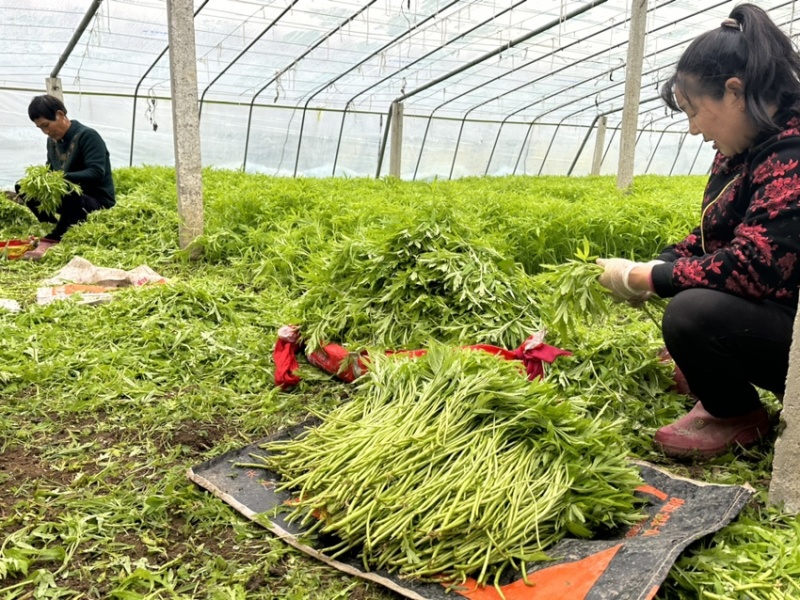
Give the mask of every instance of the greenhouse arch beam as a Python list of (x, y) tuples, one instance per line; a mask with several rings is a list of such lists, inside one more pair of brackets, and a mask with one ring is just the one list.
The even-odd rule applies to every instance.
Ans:
[(693, 171), (698, 158), (701, 151), (705, 142), (701, 139), (700, 143), (696, 152), (693, 160), (690, 166), (689, 170), (687, 174), (691, 175), (692, 171)]
[[(652, 126), (653, 123), (674, 116), (672, 113), (653, 120), (645, 126), (638, 129), (638, 133), (636, 137), (636, 144), (638, 144), (648, 127)], [(616, 134), (622, 128), (622, 124), (621, 122), (611, 129), (613, 129), (611, 138), (606, 146), (601, 162), (601, 166), (604, 162), (609, 151), (613, 140)], [(645, 110), (639, 113), (640, 120), (644, 116), (657, 111), (659, 111), (664, 107), (659, 106)], [(671, 127), (677, 123), (672, 123), (666, 127)], [(648, 102), (646, 100), (641, 103)], [(678, 125), (681, 122), (677, 122)]]
[[(606, 159), (611, 147), (613, 140), (618, 132), (621, 128), (621, 121), (617, 126), (612, 128), (612, 133), (610, 138), (608, 142), (606, 143), (599, 166), (602, 167)], [(637, 145), (644, 132), (644, 129), (640, 129), (637, 136)], [(649, 109), (641, 113), (640, 112), (640, 117), (654, 111), (659, 109)]]
[(677, 163), (678, 158), (680, 155), (683, 146), (686, 140), (688, 133), (687, 131), (682, 132), (675, 158), (669, 172), (670, 177), (671, 176)]
[[(542, 102), (559, 95), (565, 91), (576, 87), (597, 78), (604, 76), (609, 71), (606, 71), (573, 85), (548, 95), (520, 108), (506, 116), (500, 124), (487, 165), (484, 175), (487, 175), (504, 125), (515, 115)], [(528, 127), (520, 149), (520, 156), (524, 151), (530, 133), (533, 127), (539, 119), (546, 115), (571, 105), (577, 100), (572, 99), (568, 102), (561, 104), (538, 115), (532, 120)], [(616, 84), (591, 93), (577, 99), (579, 101), (616, 87), (620, 84)], [(620, 98), (622, 94), (616, 96), (602, 101), (605, 102)], [(594, 107), (585, 107), (574, 113), (577, 114)], [(517, 165), (515, 165), (514, 174), (516, 171)]]
[[(496, 96), (483, 101), (469, 108), (462, 118), (457, 139), (449, 178), (451, 178), (456, 161), (461, 139), (466, 122), (470, 114), (479, 108), (548, 78), (588, 60), (595, 58), (627, 44), (627, 40), (618, 43), (568, 64)], [(448, 104), (506, 76), (510, 73), (527, 67), (541, 60), (546, 59), (596, 36), (623, 25), (631, 19), (627, 17), (622, 23), (611, 25), (592, 34), (528, 62), (513, 70), (491, 79), (446, 101), (435, 107), (429, 116), (418, 157), (417, 169), (420, 163), (430, 124), (435, 113)], [(674, 2), (677, 0), (668, 0), (659, 6), (648, 9), (650, 13)], [(652, 29), (648, 34), (654, 33), (674, 23), (669, 23)], [(680, 42), (674, 46), (659, 50), (662, 52), (678, 45), (683, 42)], [(693, 16), (707, 10), (703, 10), (687, 16)], [(724, 0), (717, 5), (725, 4), (729, 0)], [(619, 66), (611, 70), (619, 70)]]
[(496, 19), (506, 13), (527, 2), (529, 0), (518, 0), (505, 9), (449, 40), (444, 44), (426, 54), (422, 55), (410, 63), (394, 71), (390, 74), (369, 86), (350, 98), (345, 104), (342, 117), (333, 164), (332, 176), (335, 176), (347, 113), (348, 109), (357, 98), (372, 89), (380, 85), (425, 59), (453, 43), (465, 37)]
[[(667, 125), (661, 132), (655, 146), (652, 151), (648, 160), (647, 164), (645, 168), (645, 175), (649, 170), (653, 160), (659, 148), (664, 136), (670, 127), (680, 124), (680, 122), (675, 122)], [(674, 168), (674, 162), (673, 165)]]
[(430, 21), (436, 18), (440, 12), (447, 10), (458, 3), (461, 0), (452, 0), (447, 5), (442, 8), (437, 9), (436, 13), (430, 15), (412, 26), (354, 65), (327, 82), (312, 93), (307, 99), (303, 108), (294, 168), (294, 176), (296, 177), (299, 164), (303, 133), (309, 104), (317, 95), (340, 79), (354, 70), (359, 68), (373, 58), (400, 41), (411, 33)]
[[(600, 168), (602, 165), (605, 161), (612, 144), (613, 140), (617, 133), (621, 128), (621, 121), (617, 126), (612, 128), (612, 132), (611, 136), (609, 140), (606, 144), (602, 157), (600, 161)], [(656, 107), (640, 112), (640, 118), (643, 116), (660, 109), (660, 107)], [(637, 136), (637, 145), (641, 138), (646, 128), (641, 128)]]
[(69, 58), (72, 52), (101, 5), (103, 0), (93, 0), (89, 8), (73, 34), (64, 51), (59, 58), (50, 75), (51, 80), (57, 78), (63, 66)]
[(202, 118), (202, 111), (205, 95), (214, 84), (242, 57), (265, 35), (300, 1), (298, 0), (292, 0), (263, 30), (258, 36), (257, 36), (227, 65), (211, 80), (203, 91), (200, 98), (198, 112), (198, 117)]
[[(622, 111), (625, 106), (607, 111), (596, 116), (581, 144), (574, 158), (568, 171), (567, 176), (571, 175), (587, 142), (592, 132), (594, 125), (600, 116), (607, 116)], [(662, 99), (660, 96), (654, 96), (640, 101), (640, 105)], [(638, 142), (638, 136), (636, 141)]]
[[(622, 68), (619, 66), (605, 71), (543, 97), (516, 110), (505, 117), (501, 123), (490, 155), (484, 175), (487, 175), (504, 125), (515, 115), (547, 100), (560, 95), (569, 90), (574, 89), (596, 79), (603, 77), (610, 72)], [(598, 90), (594, 90), (590, 93), (557, 106), (536, 116), (530, 123), (521, 147), (520, 152), (523, 152), (531, 131), (536, 122), (544, 116), (573, 104), (577, 101), (581, 101), (604, 92), (617, 88), (625, 82), (622, 81)], [(642, 74), (650, 74), (677, 64), (673, 62), (668, 64), (653, 68)], [(601, 101), (603, 103), (623, 97), (624, 93)], [(595, 107), (582, 107), (575, 115)]]
[[(612, 71), (622, 68), (624, 65), (605, 70), (604, 72), (585, 79), (577, 83), (546, 96), (511, 113), (504, 118), (499, 127), (496, 137), (484, 174), (487, 176), (504, 126), (513, 116), (546, 100), (561, 94), (565, 91), (579, 87), (593, 80), (604, 76)], [(624, 81), (583, 96), (566, 104), (561, 105), (557, 108), (563, 108), (576, 101), (584, 100), (592, 96), (620, 86)], [(662, 52), (675, 48), (691, 40), (684, 39), (665, 48), (659, 49), (645, 56), (645, 58), (651, 58)], [(531, 123), (522, 144), (521, 151), (523, 151), (532, 127), (541, 117), (549, 113), (544, 113), (534, 119)], [(651, 74), (665, 68), (673, 67), (678, 61), (672, 61), (674, 62), (651, 69), (643, 74)], [(769, 9), (774, 10), (790, 5), (791, 1)], [(675, 21), (655, 29), (654, 28), (653, 32), (670, 25), (674, 25), (679, 21)], [(704, 12), (709, 8), (707, 7), (688, 16), (694, 16)], [(779, 25), (782, 27), (796, 20), (791, 19)], [(720, 6), (727, 3), (726, 1), (716, 3), (712, 8)], [(516, 89), (520, 89), (525, 86), (521, 86)], [(500, 99), (501, 95), (494, 99)], [(623, 95), (615, 97), (618, 98)]]
[(316, 43), (312, 45), (304, 52), (271, 78), (256, 92), (250, 102), (247, 125), (244, 154), (242, 166), (242, 171), (246, 171), (247, 157), (248, 155), (253, 113), (256, 100), (266, 89), (306, 57), (341, 30), (346, 25), (373, 5), (379, 0), (370, 0), (368, 3), (339, 23), (339, 25), (320, 38)]
[[(543, 25), (498, 47), (491, 51), (466, 63), (460, 67), (434, 79), (419, 87), (395, 99), (392, 104), (399, 103), (449, 79), (454, 76), (471, 68), (552, 28), (562, 23), (578, 16), (608, 1), (609, 0), (592, 0), (591, 2)], [(379, 153), (376, 179), (380, 176), (387, 137), (385, 133)], [(388, 131), (391, 120), (391, 109), (385, 126)]]
[[(129, 158), (129, 166), (133, 166), (133, 156), (135, 135), (136, 111), (138, 96), (141, 85), (153, 69), (169, 50), (169, 45), (167, 45), (147, 69), (138, 82), (135, 88), (133, 99), (132, 121), (131, 130), (131, 138)], [(202, 4), (194, 11), (194, 19), (198, 15), (209, 2), (211, 0), (204, 0)]]

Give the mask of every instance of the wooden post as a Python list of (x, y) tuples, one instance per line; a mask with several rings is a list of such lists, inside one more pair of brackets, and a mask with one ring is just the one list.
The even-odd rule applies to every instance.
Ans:
[[(178, 199), (179, 231), (179, 244), (182, 249), (188, 248), (196, 238), (202, 235), (204, 222), (203, 207), (202, 168), (199, 125), (195, 38), (193, 11), (193, 0), (167, 0), (168, 34), (174, 132), (175, 161)], [(196, 257), (199, 252), (196, 248), (192, 255)]]
[(645, 36), (647, 9), (647, 0), (631, 0), (632, 4), (628, 50), (625, 78), (624, 106), (622, 118), (621, 139), (617, 179), (617, 186), (620, 190), (629, 188), (633, 182), (634, 164), (640, 101), (642, 70)]

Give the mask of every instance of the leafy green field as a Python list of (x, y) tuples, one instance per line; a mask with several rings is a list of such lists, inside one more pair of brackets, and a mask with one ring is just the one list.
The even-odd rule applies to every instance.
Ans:
[[(183, 598), (390, 599), (398, 596), (309, 560), (185, 479), (190, 467), (302, 419), (310, 411), (328, 411), (346, 399), (350, 390), (303, 363), (303, 382), (290, 393), (274, 388), (271, 354), (278, 326), (300, 322), (318, 337), (336, 336), (339, 343), (415, 347), (432, 337), (447, 343), (520, 343), (532, 326), (550, 325), (549, 343), (573, 350), (573, 358), (559, 360), (547, 373), (566, 397), (625, 420), (619, 431), (631, 455), (658, 463), (677, 473), (713, 482), (751, 484), (758, 494), (736, 521), (712, 538), (689, 548), (673, 569), (657, 598), (800, 599), (800, 520), (765, 506), (771, 466), (771, 439), (751, 451), (738, 451), (703, 465), (672, 463), (651, 449), (652, 432), (684, 411), (683, 399), (669, 391), (669, 369), (658, 363), (658, 306), (645, 312), (611, 305), (609, 316), (581, 312), (579, 300), (591, 292), (545, 268), (575, 259), (576, 252), (647, 259), (696, 223), (703, 179), (640, 177), (629, 196), (617, 192), (612, 178), (485, 178), (425, 184), (385, 180), (293, 180), (207, 170), (205, 257), (192, 262), (178, 250), (174, 171), (156, 167), (117, 170), (118, 207), (91, 215), (89, 222), (73, 229), (40, 263), (0, 262), (0, 296), (23, 303), (23, 313), (0, 315), (0, 598)], [(132, 268), (144, 263), (170, 279), (169, 285), (118, 291), (111, 303), (93, 307), (64, 303), (35, 306), (37, 284), (78, 254), (100, 266)], [(428, 245), (428, 285), (437, 269), (451, 279), (466, 270), (459, 258), (465, 251), (491, 270), (463, 277), (448, 314), (434, 299), (411, 306), (408, 298), (418, 297), (416, 280), (384, 282), (379, 306), (369, 288), (386, 274), (380, 265), (401, 264), (401, 240)], [(46, 232), (26, 211), (0, 197), (0, 239)], [(383, 330), (352, 318), (360, 310), (389, 319)]]

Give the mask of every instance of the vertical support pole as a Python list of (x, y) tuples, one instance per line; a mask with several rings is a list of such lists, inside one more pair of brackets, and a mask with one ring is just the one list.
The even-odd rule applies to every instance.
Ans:
[(800, 480), (797, 476), (798, 465), (800, 464), (800, 318), (796, 317), (793, 329), (793, 339), (790, 352), (788, 373), (781, 417), (783, 428), (775, 444), (772, 475), (769, 491), (769, 503), (774, 504), (782, 504), (785, 511), (794, 514), (800, 514)]
[(63, 102), (63, 90), (60, 77), (50, 77), (46, 79), (46, 94), (56, 97)]
[[(195, 38), (193, 11), (193, 0), (167, 0), (168, 33), (174, 138), (175, 160), (177, 184), (179, 225), (179, 244), (182, 249), (188, 248), (196, 238), (202, 235), (204, 219), (203, 209), (202, 170), (199, 125)], [(196, 247), (191, 253), (195, 258), (200, 252)]]
[(595, 147), (591, 170), (591, 175), (599, 175), (604, 153), (605, 138), (607, 126), (607, 116), (603, 115), (600, 118), (597, 124), (597, 131), (595, 143)]
[(403, 104), (400, 102), (393, 102), (392, 107), (391, 135), (390, 148), (390, 175), (395, 177), (400, 178), (401, 174), (402, 152), (403, 124)]
[(617, 186), (620, 190), (629, 188), (633, 182), (635, 151), (641, 88), (642, 70), (645, 36), (647, 9), (647, 0), (631, 0), (632, 5), (625, 80), (624, 105), (622, 119), (622, 133), (617, 178)]

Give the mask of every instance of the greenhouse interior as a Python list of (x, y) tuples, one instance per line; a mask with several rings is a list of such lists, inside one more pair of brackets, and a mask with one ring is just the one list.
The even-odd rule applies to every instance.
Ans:
[[(402, 179), (424, 180), (489, 175), (584, 175), (592, 172), (598, 116), (608, 119), (597, 173), (612, 174), (617, 170), (631, 14), (629, 1), (579, 2), (468, 1), (352, 2), (327, 1), (261, 2), (211, 0), (194, 5), (196, 61), (204, 165), (284, 176), (373, 176), (388, 173), (388, 161), (381, 154), (391, 104), (401, 102), (404, 111)], [(4, 153), (0, 167), (4, 186), (14, 182), (21, 166), (41, 161), (25, 110), (31, 97), (43, 91), (50, 75), (60, 78), (68, 109), (78, 118), (103, 130), (115, 166), (173, 163), (166, 3), (157, 1), (66, 1), (56, 6), (48, 0), (4, 1), (2, 29), (9, 44), (2, 54), (2, 104)], [(635, 169), (636, 174), (705, 174), (714, 151), (686, 134), (685, 118), (665, 109), (658, 92), (688, 42), (729, 13), (731, 2), (701, 3), (680, 0), (650, 1), (646, 13)], [(766, 7), (773, 19), (794, 37), (795, 2), (782, 2)], [(63, 56), (89, 8), (96, 11), (62, 64)]]
[(800, 348), (793, 343), (800, 281), (800, 17), (796, 0), (65, 0), (0, 0), (5, 45), (0, 52), (0, 565), (0, 598), (71, 600), (459, 600), (800, 600)]

